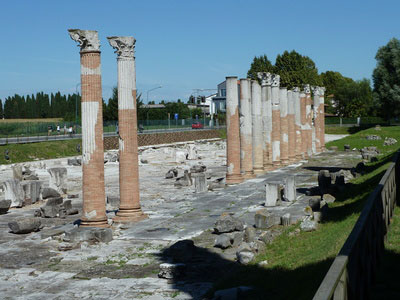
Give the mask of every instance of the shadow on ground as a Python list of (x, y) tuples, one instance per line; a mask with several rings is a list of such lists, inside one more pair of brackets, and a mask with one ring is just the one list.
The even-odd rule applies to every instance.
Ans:
[[(311, 299), (318, 288), (325, 274), (331, 265), (333, 258), (292, 270), (280, 268), (266, 268), (256, 265), (242, 265), (236, 262), (224, 258), (220, 255), (211, 251), (208, 249), (195, 246), (190, 240), (180, 241), (163, 251), (160, 257), (163, 262), (185, 264), (181, 272), (175, 273), (170, 281), (174, 288), (188, 293), (195, 299), (213, 299), (214, 292), (227, 289), (241, 287), (247, 287), (251, 289), (242, 288), (242, 292), (233, 291), (238, 294), (236, 299)], [(210, 290), (201, 291), (202, 296), (190, 291), (186, 290), (185, 286), (191, 283), (211, 283), (214, 287)]]

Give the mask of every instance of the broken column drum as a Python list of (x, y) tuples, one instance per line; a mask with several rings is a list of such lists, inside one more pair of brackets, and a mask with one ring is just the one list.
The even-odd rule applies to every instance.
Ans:
[(324, 151), (325, 149), (325, 110), (324, 99), (325, 87), (320, 87), (319, 90), (319, 105), (320, 127), (319, 125), (320, 131), (320, 143), (321, 151)]
[(272, 152), (272, 160), (274, 166), (278, 166), (281, 164), (280, 155), (280, 101), (279, 94), (280, 76), (273, 73), (272, 78), (271, 90), (272, 112), (272, 128), (271, 132)]
[(298, 87), (294, 87), (293, 90), (294, 112), (295, 110), (295, 156), (297, 160), (301, 159), (302, 157), (302, 146), (301, 125), (301, 113), (300, 94), (300, 90)]
[(263, 173), (264, 170), (263, 165), (263, 132), (262, 115), (261, 111), (262, 107), (261, 100), (261, 87), (259, 83), (255, 80), (251, 82), (252, 84), (251, 94), (252, 114), (252, 132), (253, 140), (252, 138), (253, 144), (253, 169), (255, 174)]
[(139, 182), (138, 153), (137, 128), (136, 83), (135, 58), (134, 55), (135, 40), (132, 36), (122, 37), (114, 36), (107, 38), (111, 46), (115, 49), (117, 54), (118, 74), (118, 113), (119, 135), (119, 179), (120, 201), (120, 207), (113, 221), (124, 222), (137, 221), (145, 217), (141, 209), (140, 203)]
[(263, 167), (264, 171), (269, 171), (272, 167), (272, 162), (271, 139), (272, 115), (271, 96), (271, 92), (272, 74), (267, 72), (258, 72), (258, 77), (261, 81), (261, 92), (262, 112), (263, 134)]
[(281, 163), (286, 166), (289, 162), (289, 146), (288, 119), (288, 97), (287, 90), (284, 86), (283, 88), (280, 88), (280, 153)]
[(241, 79), (240, 82), (240, 131), (241, 153), (241, 172), (245, 178), (251, 178), (254, 176), (253, 167), (252, 140), (252, 128), (251, 105), (251, 79)]
[(289, 161), (293, 163), (296, 159), (295, 150), (296, 139), (295, 124), (295, 109), (294, 92), (290, 90), (289, 90), (287, 96), (288, 94), (288, 113), (287, 117), (288, 121), (288, 145), (289, 151), (288, 150)]
[(102, 95), (101, 78), (100, 45), (97, 31), (70, 29), (69, 34), (74, 41), (78, 42), (80, 47), (81, 69), (81, 99), (82, 141), (82, 184), (83, 206), (82, 219), (81, 226), (107, 227), (108, 225), (106, 214), (105, 199), (104, 174), (103, 120), (102, 113)]
[(232, 77), (226, 77), (226, 113), (227, 135), (227, 165), (226, 184), (236, 184), (242, 182), (242, 177), (240, 171), (240, 140), (239, 117), (239, 107), (238, 88), (237, 77), (230, 76)]

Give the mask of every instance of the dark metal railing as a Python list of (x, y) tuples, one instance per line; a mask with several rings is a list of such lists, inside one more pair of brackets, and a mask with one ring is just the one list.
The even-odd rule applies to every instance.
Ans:
[(397, 198), (400, 194), (397, 190), (400, 188), (399, 173), (400, 167), (399, 152), (397, 152), (392, 162), (377, 186), (368, 198), (367, 202), (360, 215), (353, 229), (330, 268), (313, 298), (314, 300), (337, 299), (368, 299), (371, 286), (375, 276), (377, 267), (384, 250), (384, 244)]

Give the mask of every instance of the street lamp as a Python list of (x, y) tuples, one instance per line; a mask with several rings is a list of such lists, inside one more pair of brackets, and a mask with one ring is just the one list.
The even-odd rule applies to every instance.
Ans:
[(150, 92), (157, 89), (162, 88), (161, 84), (160, 86), (154, 88), (149, 90), (147, 90), (147, 105), (149, 102), (149, 92)]

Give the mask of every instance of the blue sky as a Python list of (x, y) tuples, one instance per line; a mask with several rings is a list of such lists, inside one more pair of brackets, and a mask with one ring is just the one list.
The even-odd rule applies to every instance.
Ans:
[(378, 48), (384, 45), (393, 37), (400, 38), (400, 1), (314, 1), (310, 0), (296, 1), (268, 1), (210, 0), (194, 1), (190, 0), (140, 1), (72, 1), (44, 1), (40, 0), (10, 1), (2, 0), (0, 26), (2, 41), (0, 49), (0, 100), (16, 93), (22, 95), (39, 91), (50, 92), (74, 93), (80, 80), (79, 49), (75, 42), (71, 40), (67, 32), (68, 28), (97, 30), (101, 41), (103, 96), (107, 100), (111, 94), (111, 88), (117, 84), (117, 71), (116, 56), (106, 40), (107, 35), (130, 35), (136, 38), (137, 87), (146, 100), (146, 91), (160, 85), (164, 86), (150, 93), (150, 100), (165, 100), (187, 99), (194, 89), (214, 88), (227, 76), (245, 77), (253, 57), (264, 54), (273, 62), (277, 54), (293, 49), (313, 59), (320, 72), (333, 70), (355, 79), (370, 78), (376, 63), (374, 58)]

